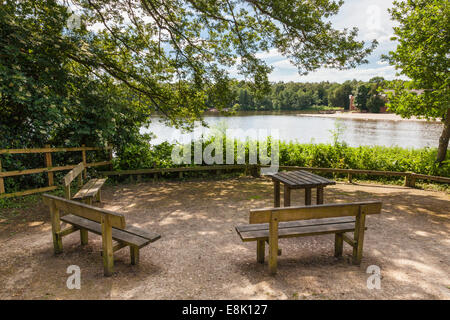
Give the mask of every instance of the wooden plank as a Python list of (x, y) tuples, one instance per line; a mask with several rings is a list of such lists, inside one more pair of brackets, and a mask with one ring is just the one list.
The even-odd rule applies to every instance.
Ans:
[(103, 179), (91, 179), (88, 183), (84, 185), (82, 189), (77, 192), (73, 197), (72, 199), (82, 199), (90, 197), (95, 197), (98, 193), (100, 189), (106, 181), (107, 179), (105, 178)]
[(250, 210), (250, 214), (249, 221), (251, 224), (256, 223), (268, 223), (270, 220), (270, 216), (271, 212), (275, 211), (279, 212), (279, 221), (305, 220), (348, 216), (355, 216), (358, 214), (360, 205), (365, 214), (379, 214), (381, 210), (381, 201), (368, 201), (366, 202), (346, 203), (317, 205), (292, 207), (274, 208), (254, 209)]
[[(0, 177), (8, 177), (15, 176), (32, 174), (50, 172), (55, 172), (60, 171), (71, 170), (77, 166), (78, 165), (65, 165), (67, 166), (62, 166), (47, 168), (42, 168), (30, 169), (11, 171), (6, 171), (0, 172)], [(91, 167), (109, 165), (110, 163), (109, 161), (106, 161), (102, 162), (88, 163), (87, 166), (88, 168)]]
[(79, 230), (79, 228), (74, 226), (71, 226), (63, 230), (58, 233), (59, 237), (63, 237)]
[[(153, 241), (135, 234), (133, 234), (122, 229), (112, 228), (112, 236), (114, 240), (125, 243), (127, 245), (134, 245), (140, 248), (147, 245)], [(65, 222), (90, 231), (96, 234), (101, 235), (102, 230), (100, 223), (93, 221), (71, 214), (61, 217), (61, 220)], [(159, 234), (157, 239), (152, 240), (155, 241), (160, 238)]]
[(60, 235), (61, 228), (60, 217), (60, 211), (57, 207), (54, 201), (50, 201), (48, 205), (49, 205), (51, 220), (52, 230), (52, 234), (54, 249), (54, 253), (57, 254), (61, 253), (63, 249), (62, 246), (62, 238)]
[[(4, 180), (1, 176), (0, 178), (0, 194), (1, 194), (5, 193)], [(0, 160), (0, 175), (2, 171), (2, 169), (1, 158)]]
[(96, 179), (91, 179), (71, 198), (74, 199), (82, 199), (86, 198), (86, 195), (92, 186), (96, 183)]
[(289, 186), (290, 185), (284, 184), (284, 207), (289, 207), (291, 202), (291, 190)]
[[(52, 160), (51, 153), (47, 152), (46, 154), (45, 152), (45, 165), (47, 168), (52, 167)], [(54, 179), (53, 172), (49, 172), (47, 173), (48, 177), (48, 184), (49, 186), (53, 186), (54, 184)], [(47, 145), (46, 144), (46, 148), (48, 148), (51, 146)]]
[(84, 164), (81, 162), (73, 168), (64, 178), (64, 186), (70, 185), (71, 182), (82, 172), (84, 168)]
[(16, 149), (0, 149), (0, 154), (28, 154), (32, 153), (63, 152), (81, 151), (86, 150), (84, 151), (104, 150), (108, 150), (112, 148), (111, 146), (106, 146), (108, 147), (83, 147), (61, 148), (38, 148)]
[[(355, 229), (355, 223), (340, 223), (338, 224), (332, 224), (318, 225), (299, 227), (278, 229), (278, 238), (285, 238), (309, 236), (334, 233), (353, 232)], [(249, 241), (264, 240), (269, 238), (269, 227), (265, 230), (260, 230), (244, 232), (238, 233), (241, 238), (243, 242)]]
[(257, 262), (260, 263), (264, 263), (265, 257), (265, 240), (258, 240), (257, 243)]
[[(87, 163), (86, 158), (86, 150), (82, 150), (81, 153), (82, 151), (82, 160), (84, 167), (84, 179), (87, 179), (87, 171), (86, 167)], [(83, 147), (85, 147), (84, 143), (82, 146)]]
[(113, 253), (114, 253), (112, 240), (113, 240), (112, 236), (112, 232), (111, 215), (102, 215), (101, 220), (101, 228), (102, 244), (103, 254), (104, 276), (111, 276), (113, 272), (114, 258)]
[(270, 220), (268, 233), (269, 241), (269, 271), (271, 275), (272, 275), (276, 274), (277, 270), (278, 243), (279, 232), (278, 227), (278, 212), (272, 212)]
[(127, 225), (127, 226), (123, 231), (133, 234), (137, 235), (150, 241), (151, 242), (153, 242), (161, 238), (161, 235), (158, 234), (132, 225)]
[(335, 257), (339, 257), (342, 256), (343, 250), (343, 233), (336, 233), (335, 236)]
[(344, 241), (350, 245), (350, 246), (354, 247), (356, 246), (356, 242), (347, 235), (345, 234), (342, 235)]
[(320, 186), (321, 187), (317, 187), (316, 199), (316, 203), (319, 204), (323, 204), (324, 200), (324, 187)]
[(11, 193), (0, 194), (0, 199), (2, 198), (6, 198), (22, 196), (29, 195), (33, 194), (38, 193), (46, 192), (58, 189), (58, 187), (56, 186), (50, 186), (52, 187), (47, 187), (32, 189), (24, 191), (17, 192)]
[(309, 204), (310, 206), (312, 201), (311, 198), (312, 200), (312, 195), (311, 188), (307, 187), (305, 189), (305, 205), (309, 206)]
[(84, 204), (76, 201), (69, 200), (62, 198), (46, 194), (44, 194), (43, 199), (44, 203), (48, 205), (53, 200), (57, 208), (64, 211), (64, 212), (69, 213), (92, 220), (97, 222), (101, 222), (103, 216), (107, 215), (111, 216), (110, 221), (111, 225), (115, 228), (123, 229), (126, 227), (125, 223), (125, 219), (123, 215), (118, 213), (103, 209)]
[(139, 247), (135, 246), (130, 246), (130, 256), (131, 264), (133, 265), (137, 265), (139, 262)]
[(274, 188), (274, 207), (280, 207), (280, 182), (275, 180), (273, 180)]
[[(355, 217), (342, 217), (338, 218), (325, 218), (321, 219), (301, 220), (285, 222), (279, 222), (279, 229), (289, 228), (310, 226), (317, 225), (334, 224), (345, 223), (355, 223)], [(260, 230), (268, 230), (268, 223), (263, 223), (261, 224), (253, 224), (239, 225), (235, 227), (237, 232), (244, 232)]]
[(356, 217), (354, 236), (355, 246), (353, 246), (353, 264), (360, 264), (362, 259), (363, 247), (364, 238), (365, 226), (365, 217), (366, 215), (361, 209)]

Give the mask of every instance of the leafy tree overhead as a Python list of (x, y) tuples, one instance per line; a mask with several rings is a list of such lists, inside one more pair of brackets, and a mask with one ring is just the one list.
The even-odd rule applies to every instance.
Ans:
[(394, 7), (390, 11), (392, 19), (398, 22), (398, 26), (394, 28), (395, 38), (399, 43), (395, 51), (390, 52), (386, 59), (399, 70), (400, 74), (407, 76), (412, 81), (393, 81), (386, 85), (389, 101), (388, 105), (389, 109), (404, 117), (418, 116), (430, 119), (440, 119), (444, 126), (439, 141), (437, 162), (442, 163), (445, 159), (450, 137), (450, 95), (449, 91), (450, 85), (449, 74), (450, 64), (448, 55), (450, 51), (450, 35), (448, 27), (450, 23), (450, 7), (447, 1), (433, 0), (409, 0), (404, 2), (394, 1)]
[[(118, 122), (133, 136), (142, 124), (144, 118), (158, 110), (175, 126), (192, 124), (210, 104), (218, 108), (228, 107), (233, 97), (229, 72), (233, 66), (249, 80), (251, 93), (257, 94), (269, 91), (267, 74), (272, 70), (255, 54), (273, 47), (290, 59), (302, 74), (315, 70), (323, 66), (344, 69), (366, 62), (365, 57), (374, 50), (375, 43), (367, 45), (356, 40), (357, 30), (336, 31), (327, 20), (337, 13), (342, 2), (322, 0), (307, 1), (205, 0), (177, 0), (173, 1), (151, 0), (125, 0), (21, 1), (5, 0), (0, 8), (1, 38), (0, 66), (2, 74), (0, 88), (2, 131), (14, 128), (14, 132), (26, 132), (23, 139), (18, 135), (9, 139), (27, 140), (26, 135), (34, 135), (28, 144), (42, 145), (48, 141), (74, 143), (97, 143), (117, 137), (121, 127)], [(81, 26), (74, 28), (67, 28), (71, 13), (67, 10), (69, 5), (80, 15)]]

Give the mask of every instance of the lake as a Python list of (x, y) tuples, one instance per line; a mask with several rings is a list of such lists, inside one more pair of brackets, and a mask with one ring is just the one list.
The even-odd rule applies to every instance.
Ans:
[[(332, 131), (336, 132), (336, 124), (343, 129), (339, 139), (352, 146), (368, 145), (397, 146), (409, 148), (437, 147), (440, 134), (442, 130), (442, 124), (434, 122), (412, 121), (370, 120), (348, 119), (342, 119), (314, 116), (309, 116), (296, 113), (283, 113), (281, 114), (242, 114), (230, 116), (210, 115), (205, 116), (205, 121), (210, 128), (196, 127), (195, 136), (197, 136), (202, 132), (207, 135), (215, 128), (242, 129), (242, 132), (236, 132), (232, 135), (243, 140), (251, 134), (251, 130), (246, 132), (246, 130), (253, 129), (259, 132), (258, 138), (263, 138), (269, 134), (278, 134), (280, 139), (286, 141), (297, 141), (301, 143), (331, 143), (333, 139)], [(183, 134), (178, 130), (159, 122), (160, 118), (153, 118), (149, 129), (142, 129), (142, 133), (150, 131), (156, 135), (156, 139), (152, 140), (153, 145), (166, 141), (172, 142), (177, 141), (185, 142), (195, 134)]]

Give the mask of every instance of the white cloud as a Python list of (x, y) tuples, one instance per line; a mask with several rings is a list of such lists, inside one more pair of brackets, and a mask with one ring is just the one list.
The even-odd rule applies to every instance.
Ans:
[(282, 81), (286, 82), (290, 81), (301, 82), (317, 82), (324, 81), (337, 82), (341, 83), (347, 80), (357, 79), (358, 80), (367, 81), (376, 76), (379, 76), (389, 80), (396, 78), (406, 78), (397, 76), (394, 66), (389, 66), (371, 67), (343, 70), (322, 68), (305, 76), (300, 76), (298, 73), (296, 68), (286, 59), (284, 60), (278, 61), (272, 64), (275, 67), (273, 72), (269, 76), (269, 80), (275, 82)]

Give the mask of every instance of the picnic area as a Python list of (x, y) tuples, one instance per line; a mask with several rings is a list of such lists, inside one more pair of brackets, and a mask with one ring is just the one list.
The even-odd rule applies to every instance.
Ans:
[[(352, 249), (344, 243), (342, 258), (334, 257), (334, 234), (309, 237), (279, 239), (282, 255), (278, 257), (278, 271), (275, 277), (269, 274), (267, 264), (256, 263), (256, 242), (242, 242), (235, 230), (236, 225), (248, 223), (249, 210), (274, 206), (273, 183), (269, 177), (256, 178), (243, 176), (223, 179), (176, 181), (149, 181), (115, 185), (104, 185), (102, 193), (102, 201), (97, 207), (123, 214), (128, 224), (160, 234), (162, 238), (141, 249), (139, 265), (130, 265), (130, 252), (124, 249), (114, 252), (114, 272), (111, 277), (104, 277), (100, 253), (102, 249), (102, 237), (89, 232), (88, 245), (80, 245), (80, 235), (77, 231), (63, 238), (63, 253), (54, 256), (51, 233), (52, 227), (48, 208), (43, 202), (23, 210), (10, 224), (1, 224), (0, 263), (0, 299), (254, 299), (448, 299), (450, 295), (449, 283), (450, 247), (449, 194), (442, 191), (421, 190), (400, 186), (369, 183), (355, 184), (340, 182), (325, 188), (324, 204), (374, 200), (383, 202), (382, 213), (367, 216), (363, 258), (360, 265), (352, 264)], [(80, 290), (69, 290), (65, 284), (67, 279), (66, 268), (74, 263), (82, 270), (82, 285)], [(366, 284), (368, 276), (366, 270), (369, 265), (378, 265), (382, 271), (381, 290), (368, 290)], [(291, 190), (291, 206), (304, 206), (305, 190)], [(311, 202), (317, 201), (313, 192)]]

